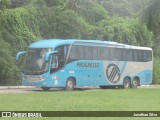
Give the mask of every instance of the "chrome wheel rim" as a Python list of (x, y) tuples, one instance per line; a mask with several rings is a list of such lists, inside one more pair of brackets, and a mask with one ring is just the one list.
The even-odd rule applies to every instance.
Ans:
[(127, 78), (124, 82), (124, 87), (127, 88), (129, 87), (129, 82)]
[(71, 88), (73, 87), (73, 82), (72, 81), (68, 81), (67, 84), (68, 87)]

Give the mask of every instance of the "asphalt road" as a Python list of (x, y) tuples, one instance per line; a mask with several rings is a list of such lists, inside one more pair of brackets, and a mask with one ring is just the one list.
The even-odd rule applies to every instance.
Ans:
[[(41, 88), (33, 87), (18, 86), (11, 86), (3, 87), (5, 86), (0, 86), (0, 94), (13, 93), (24, 93), (39, 92), (45, 92), (47, 91), (43, 91)], [(105, 89), (101, 89), (98, 87), (85, 87), (81, 88), (77, 88), (74, 90), (79, 91), (88, 91), (99, 90), (103, 90)], [(148, 85), (144, 86), (139, 86), (138, 89), (145, 88), (160, 88), (160, 85)], [(49, 91), (46, 92), (51, 92), (64, 91), (64, 89), (60, 88), (53, 88)]]

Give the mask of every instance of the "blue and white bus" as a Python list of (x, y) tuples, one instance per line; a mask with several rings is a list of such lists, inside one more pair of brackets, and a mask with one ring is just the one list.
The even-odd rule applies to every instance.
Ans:
[(22, 84), (26, 86), (36, 86), (40, 87), (44, 90), (49, 90), (50, 88), (61, 87), (66, 88), (66, 90), (72, 90), (76, 87), (91, 86), (98, 86), (101, 88), (105, 88), (113, 86), (123, 86), (125, 89), (130, 87), (135, 88), (140, 85), (147, 85), (152, 83), (153, 61), (152, 49), (148, 47), (144, 47), (134, 46), (123, 44), (115, 42), (106, 41), (90, 40), (70, 40), (52, 39), (50, 40), (45, 40), (39, 41), (34, 43), (29, 46), (27, 51), (23, 51), (18, 53), (16, 59), (18, 60), (21, 55), (25, 55), (24, 63), (22, 69)]

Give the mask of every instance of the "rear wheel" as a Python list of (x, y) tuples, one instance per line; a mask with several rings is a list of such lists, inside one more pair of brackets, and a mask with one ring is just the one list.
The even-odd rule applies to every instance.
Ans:
[(138, 78), (134, 78), (132, 82), (132, 88), (137, 88), (139, 83), (138, 80)]
[(123, 84), (123, 88), (130, 88), (130, 79), (128, 77), (124, 79)]
[(75, 83), (74, 79), (70, 78), (69, 78), (66, 83), (66, 89), (67, 91), (71, 91), (74, 90)]
[(48, 91), (50, 90), (50, 87), (40, 87), (43, 89), (41, 90)]

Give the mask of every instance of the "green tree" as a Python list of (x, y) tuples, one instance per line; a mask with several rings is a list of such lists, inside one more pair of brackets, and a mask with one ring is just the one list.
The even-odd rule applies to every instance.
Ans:
[(3, 41), (5, 40), (0, 39), (0, 57), (1, 55), (0, 60), (0, 85), (6, 85), (6, 84), (10, 85), (17, 84), (15, 83), (19, 81), (15, 81), (16, 79), (18, 80), (19, 78), (18, 74), (19, 70), (20, 69), (16, 66), (15, 57), (13, 57), (13, 54), (11, 50), (12, 49), (10, 45), (7, 43)]
[(0, 0), (0, 12), (7, 8), (9, 6), (10, 0)]
[(40, 36), (39, 30), (38, 26), (39, 26), (37, 21), (35, 17), (35, 16), (36, 15), (32, 16), (33, 13), (34, 15), (36, 11), (30, 7), (30, 10), (27, 11), (26, 9), (22, 8), (20, 8), (13, 10), (12, 9), (4, 12), (2, 15), (2, 18), (0, 20), (0, 24), (1, 28), (0, 31), (2, 35), (3, 40), (4, 40), (10, 44), (13, 48), (11, 49), (15, 52), (17, 52), (17, 50), (22, 50), (28, 46), (28, 44), (34, 41), (35, 41), (37, 36)]
[(160, 1), (158, 0), (155, 1), (155, 2), (144, 11), (141, 17), (142, 22), (145, 22), (146, 23), (148, 28), (149, 28), (149, 30), (153, 31), (155, 37), (154, 40), (154, 48), (153, 46), (154, 50), (154, 53), (155, 57), (160, 57)]
[(49, 7), (55, 6), (59, 6), (63, 7), (63, 5), (68, 1), (66, 0), (45, 0), (46, 5)]
[(98, 4), (97, 0), (68, 0), (68, 3), (66, 5), (67, 8), (72, 10), (74, 11), (80, 16), (84, 17), (85, 20), (92, 24), (93, 24), (104, 19), (107, 19), (108, 17), (108, 13), (102, 6)]
[(101, 28), (105, 29), (105, 32), (103, 32), (104, 36), (103, 39), (120, 42), (120, 43), (136, 45), (147, 46), (152, 47), (153, 43), (152, 45), (153, 36), (152, 32), (148, 31), (146, 25), (144, 24), (139, 23), (137, 19), (125, 18), (126, 19), (119, 17), (112, 17), (112, 18), (106, 21), (106, 20), (99, 22), (99, 24), (101, 27)]
[(97, 0), (99, 4), (100, 4), (108, 11), (109, 15), (114, 16), (122, 16), (120, 17), (128, 16), (130, 17), (136, 14), (138, 14), (145, 8), (151, 4), (152, 4), (153, 1), (156, 1), (154, 0)]
[[(134, 14), (138, 14), (141, 10), (147, 6), (151, 5), (150, 0), (135, 1), (133, 0), (94, 0), (31, 0), (11, 0), (11, 7), (7, 7), (8, 3), (6, 1), (10, 0), (0, 0), (1, 5), (0, 10), (4, 10), (0, 15), (0, 27), (1, 25), (0, 34), (0, 55), (2, 56), (0, 59), (0, 77), (1, 83), (5, 84), (7, 80), (12, 80), (8, 83), (13, 83), (13, 81), (18, 79), (20, 72), (18, 73), (19, 69), (17, 64), (15, 60), (15, 55), (18, 51), (27, 49), (27, 46), (31, 43), (40, 39), (60, 38), (69, 39), (95, 39), (104, 40), (115, 41), (126, 44), (146, 46), (152, 47), (153, 45), (153, 32), (157, 38), (154, 46), (158, 46), (158, 39), (160, 39), (158, 29), (159, 31), (159, 17), (158, 19), (159, 12), (156, 13), (155, 16), (149, 14), (153, 20), (152, 19), (145, 22), (148, 26), (148, 28), (144, 23), (140, 23), (137, 16), (135, 18)], [(156, 54), (158, 54), (159, 47), (153, 49), (156, 50)], [(18, 3), (18, 6), (13, 7), (14, 3)], [(153, 11), (156, 12), (156, 8), (152, 8)], [(130, 16), (128, 17), (119, 17), (117, 16)], [(156, 7), (158, 10), (158, 2)], [(156, 26), (156, 30), (152, 29)], [(152, 32), (148, 30), (149, 27)], [(26, 1), (26, 4), (22, 3)], [(154, 23), (152, 27), (152, 22)], [(140, 4), (142, 1), (142, 5)], [(160, 62), (156, 62), (157, 64)], [(155, 74), (156, 76), (159, 74)]]
[(30, 2), (31, 4), (31, 0), (10, 0), (10, 7), (13, 8), (21, 7), (29, 4)]
[(160, 84), (160, 74), (159, 76), (160, 70), (160, 58), (155, 58), (154, 60), (154, 64), (153, 77), (153, 83), (156, 84)]

